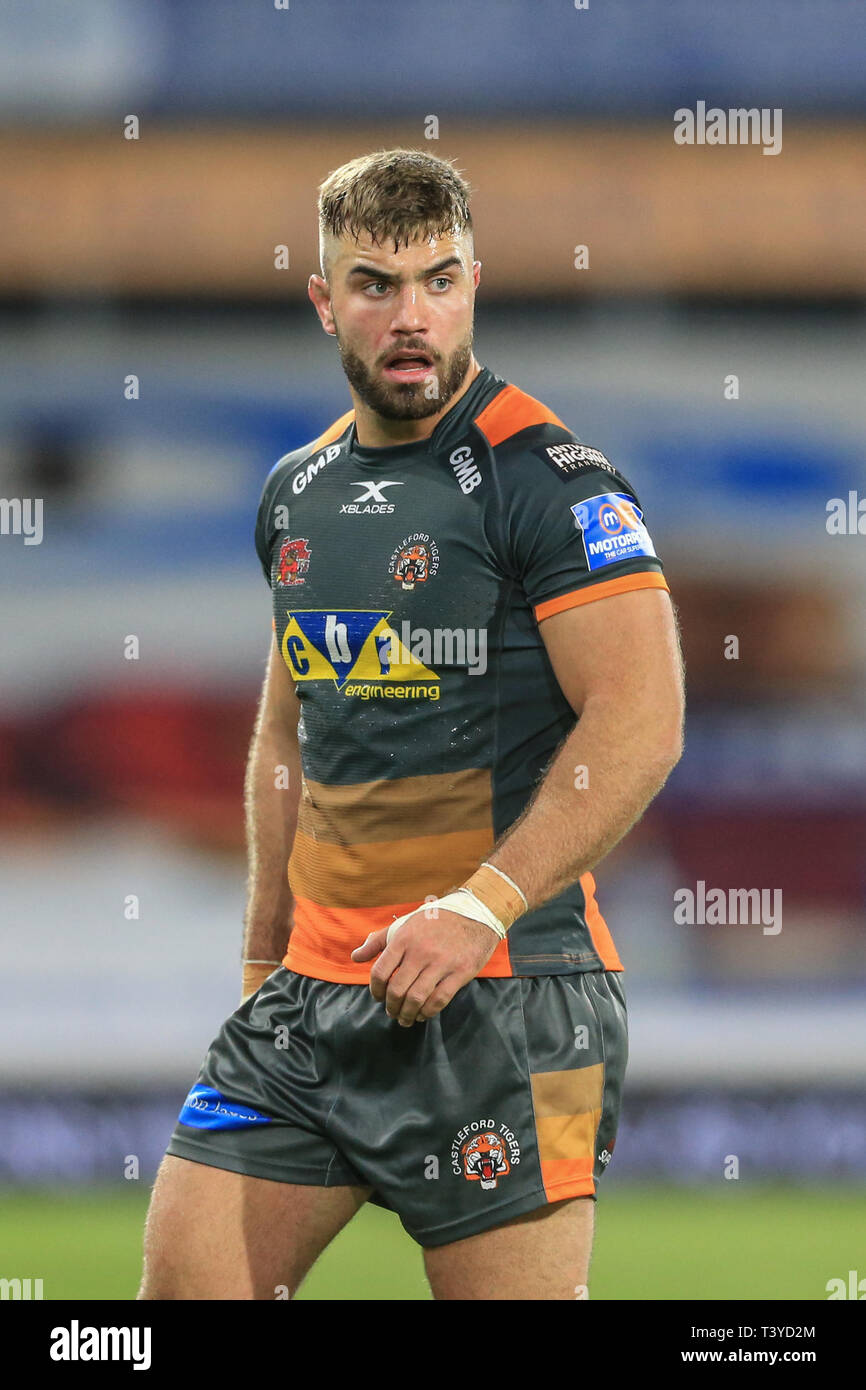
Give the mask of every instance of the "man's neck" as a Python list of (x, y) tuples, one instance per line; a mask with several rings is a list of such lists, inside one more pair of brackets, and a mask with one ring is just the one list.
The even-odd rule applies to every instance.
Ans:
[(381, 416), (359, 398), (354, 389), (350, 387), (355, 413), (356, 440), (361, 446), (375, 448), (415, 442), (429, 437), (446, 414), (455, 407), (481, 371), (481, 364), (473, 357), (465, 377), (461, 385), (441, 410), (435, 414), (419, 419), (389, 419)]

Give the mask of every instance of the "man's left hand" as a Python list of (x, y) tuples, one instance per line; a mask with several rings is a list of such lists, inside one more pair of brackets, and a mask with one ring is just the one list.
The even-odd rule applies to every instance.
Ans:
[(499, 944), (499, 938), (488, 926), (446, 909), (439, 910), (436, 917), (427, 917), (425, 908), (418, 908), (393, 934), (390, 943), (386, 942), (388, 927), (382, 928), (370, 934), (364, 943), (351, 952), (351, 959), (359, 964), (381, 953), (371, 970), (370, 988), (374, 998), (384, 1002), (388, 1015), (405, 1027), (428, 1020), (442, 1011), (461, 987), (477, 976)]

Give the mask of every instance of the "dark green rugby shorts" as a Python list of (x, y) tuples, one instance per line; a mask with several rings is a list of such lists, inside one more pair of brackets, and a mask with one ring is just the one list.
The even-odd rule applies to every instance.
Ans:
[(405, 1229), (421, 1246), (436, 1246), (480, 1232), (540, 1206), (579, 1195), (593, 1196), (613, 1150), (627, 1055), (626, 1001), (620, 972), (475, 979), (463, 987), (436, 1018), (404, 1030), (363, 985), (331, 983), (280, 967), (224, 1024), (210, 1048), (169, 1142), (167, 1153), (250, 1176), (304, 1185), (371, 1187), (373, 1201), (397, 1213)]

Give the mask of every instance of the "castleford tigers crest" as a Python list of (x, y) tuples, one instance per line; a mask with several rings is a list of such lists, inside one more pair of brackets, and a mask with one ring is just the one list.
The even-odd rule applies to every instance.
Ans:
[(510, 1167), (503, 1142), (500, 1137), (491, 1131), (484, 1131), (467, 1142), (461, 1149), (464, 1165), (464, 1174), (467, 1180), (479, 1180), (483, 1189), (495, 1188), (499, 1179), (508, 1175)]
[(298, 585), (305, 583), (305, 576), (309, 568), (311, 553), (309, 542), (306, 538), (288, 539), (282, 540), (277, 566), (277, 582), (282, 586)]
[(453, 1173), (470, 1181), (478, 1181), (482, 1190), (495, 1190), (499, 1181), (507, 1176), (520, 1161), (520, 1146), (512, 1130), (505, 1124), (497, 1125), (493, 1119), (472, 1122), (462, 1129), (455, 1138), (451, 1147), (451, 1164)]
[(395, 571), (394, 578), (401, 583), (401, 587), (405, 590), (411, 590), (416, 583), (422, 583), (427, 580), (429, 567), (428, 556), (426, 547), (422, 545), (417, 545), (400, 552)]
[(389, 573), (404, 591), (411, 591), (418, 585), (426, 582), (438, 572), (440, 555), (437, 543), (428, 533), (419, 531), (406, 536), (392, 552), (389, 564)]

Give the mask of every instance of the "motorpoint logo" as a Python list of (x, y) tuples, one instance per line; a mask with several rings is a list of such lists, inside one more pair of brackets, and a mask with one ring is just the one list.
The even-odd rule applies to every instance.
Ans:
[(634, 505), (627, 500), (618, 503), (612, 503), (602, 506), (599, 513), (599, 520), (603, 530), (609, 535), (614, 536), (620, 533), (625, 529), (635, 531), (640, 524), (635, 514)]
[(582, 539), (588, 567), (592, 571), (619, 560), (644, 556), (655, 557), (654, 546), (643, 522), (643, 516), (634, 499), (625, 493), (604, 493), (570, 507)]

